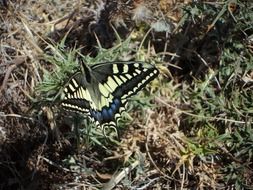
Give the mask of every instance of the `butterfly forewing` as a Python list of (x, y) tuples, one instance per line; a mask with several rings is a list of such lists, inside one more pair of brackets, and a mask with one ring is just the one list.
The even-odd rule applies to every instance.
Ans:
[(80, 72), (73, 75), (64, 90), (65, 97), (62, 103), (63, 107), (69, 110), (75, 111), (87, 114), (90, 117), (99, 125), (116, 125), (115, 123), (124, 109), (128, 98), (140, 91), (143, 87), (157, 76), (159, 72), (156, 67), (150, 64), (139, 62), (110, 62), (108, 63), (103, 63), (92, 65), (89, 71), (89, 81), (87, 81), (87, 76)]
[(64, 98), (61, 103), (64, 108), (71, 111), (79, 112), (84, 113), (89, 115), (92, 104), (91, 105), (92, 100), (90, 92), (87, 88), (88, 87), (90, 83), (87, 81), (91, 80), (86, 76), (88, 75), (83, 76), (82, 72), (79, 71), (74, 74), (70, 78), (66, 85), (64, 89)]

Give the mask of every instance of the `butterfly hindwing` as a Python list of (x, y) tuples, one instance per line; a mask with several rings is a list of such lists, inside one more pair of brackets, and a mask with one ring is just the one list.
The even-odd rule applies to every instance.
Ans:
[(139, 62), (109, 62), (107, 63), (101, 63), (93, 65), (89, 68), (85, 68), (85, 72), (77, 72), (72, 76), (64, 89), (65, 98), (62, 102), (63, 107), (70, 110), (86, 114), (89, 117), (98, 125), (102, 126), (107, 125), (116, 125), (116, 121), (120, 116), (121, 112), (125, 110), (125, 106), (129, 97), (135, 94), (143, 88), (148, 83), (156, 77), (159, 73), (155, 66), (147, 63)]

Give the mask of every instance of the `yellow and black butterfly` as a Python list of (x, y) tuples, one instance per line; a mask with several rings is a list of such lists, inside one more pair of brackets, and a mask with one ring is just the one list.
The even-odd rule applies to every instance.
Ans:
[(129, 61), (131, 62), (108, 62), (95, 64), (90, 67), (83, 63), (81, 71), (78, 71), (71, 76), (64, 89), (64, 97), (61, 103), (64, 108), (68, 110), (85, 114), (88, 117), (93, 121), (95, 121), (96, 125), (103, 127), (108, 126), (115, 127), (118, 119), (120, 118), (121, 112), (125, 110), (127, 99), (139, 91), (148, 83), (156, 77), (159, 73), (158, 69), (154, 65), (141, 62)]

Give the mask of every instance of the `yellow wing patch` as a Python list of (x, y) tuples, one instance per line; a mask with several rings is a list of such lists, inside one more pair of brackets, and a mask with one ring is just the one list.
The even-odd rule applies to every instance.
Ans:
[(103, 84), (99, 83), (99, 89), (102, 95), (106, 97), (108, 97), (110, 93), (110, 92)]
[(107, 80), (107, 85), (111, 87), (110, 88), (114, 91), (118, 86), (117, 83), (113, 80), (111, 76), (109, 76)]
[(125, 64), (123, 67), (123, 73), (128, 73), (129, 68), (128, 65)]
[(118, 67), (115, 63), (113, 66), (113, 71), (115, 74), (119, 73)]
[(124, 82), (117, 76), (114, 76), (114, 78), (118, 85), (120, 85)]

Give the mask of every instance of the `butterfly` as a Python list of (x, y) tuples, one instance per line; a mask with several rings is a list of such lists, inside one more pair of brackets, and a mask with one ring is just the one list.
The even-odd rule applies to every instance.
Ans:
[(118, 119), (120, 118), (122, 112), (125, 111), (125, 107), (129, 98), (137, 93), (151, 81), (158, 76), (159, 72), (157, 68), (153, 65), (148, 63), (132, 61), (127, 62), (120, 61), (116, 62), (108, 62), (100, 63), (89, 66), (82, 62), (82, 68), (70, 77), (64, 88), (64, 97), (61, 103), (64, 109), (80, 113), (85, 115), (93, 121), (97, 126), (101, 126), (103, 128), (106, 126), (116, 127)]

